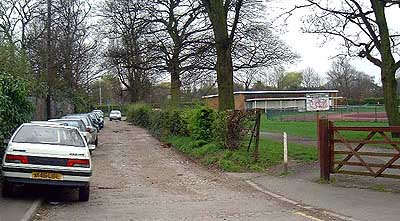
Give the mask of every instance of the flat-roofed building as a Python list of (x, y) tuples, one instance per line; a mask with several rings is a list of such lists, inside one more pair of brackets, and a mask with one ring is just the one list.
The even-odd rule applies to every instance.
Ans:
[[(273, 109), (295, 109), (299, 111), (306, 111), (307, 103), (307, 98), (313, 96), (321, 96), (329, 98), (329, 103), (330, 107), (334, 107), (338, 105), (343, 98), (338, 96), (338, 90), (278, 90), (274, 91), (242, 91), (234, 92), (235, 105), (235, 109), (237, 110), (262, 109), (266, 110)], [(218, 100), (218, 95), (209, 95), (202, 97), (207, 105), (213, 108), (218, 108), (219, 103)]]

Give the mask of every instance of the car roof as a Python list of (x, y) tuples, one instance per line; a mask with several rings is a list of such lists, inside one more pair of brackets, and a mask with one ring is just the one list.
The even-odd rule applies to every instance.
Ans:
[(64, 121), (82, 121), (83, 122), (81, 118), (65, 118), (61, 119), (52, 119), (48, 120), (51, 122)]
[(49, 125), (62, 125), (62, 123), (53, 122), (49, 121), (31, 121), (30, 123), (34, 124)]
[[(60, 124), (49, 124), (33, 123), (25, 123), (20, 126), (41, 126), (45, 127), (60, 128), (73, 129), (77, 129), (76, 127), (68, 126)], [(49, 123), (51, 123), (50, 121)]]

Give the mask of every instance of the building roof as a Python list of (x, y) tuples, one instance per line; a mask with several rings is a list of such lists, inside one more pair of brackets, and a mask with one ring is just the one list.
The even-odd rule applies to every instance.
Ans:
[[(240, 91), (234, 92), (235, 96), (237, 94), (296, 94), (301, 93), (299, 94), (306, 93), (337, 93), (340, 91), (336, 90), (273, 90), (269, 91)], [(218, 94), (214, 95), (210, 95), (204, 96), (201, 98), (209, 98), (218, 97)]]

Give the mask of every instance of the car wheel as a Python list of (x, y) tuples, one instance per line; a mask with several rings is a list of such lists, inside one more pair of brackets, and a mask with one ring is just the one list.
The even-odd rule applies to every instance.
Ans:
[(112, 121), (111, 117), (110, 120), (111, 121)]
[(90, 185), (86, 185), (88, 186), (80, 187), (79, 188), (79, 201), (84, 202), (88, 201), (89, 200), (90, 190)]
[(3, 181), (2, 184), (2, 196), (5, 198), (12, 197), (13, 195), (13, 184), (6, 181)]
[(96, 148), (98, 145), (98, 138), (96, 138), (95, 143)]

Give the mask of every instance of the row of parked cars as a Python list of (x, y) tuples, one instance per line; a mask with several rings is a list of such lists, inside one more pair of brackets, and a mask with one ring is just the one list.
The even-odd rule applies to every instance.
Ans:
[(3, 158), (2, 167), (2, 173), (3, 177), (2, 186), (2, 193), (3, 197), (9, 197), (13, 195), (16, 185), (25, 184), (30, 184), (60, 186), (75, 188), (79, 188), (79, 201), (88, 201), (90, 190), (90, 179), (92, 175), (91, 153), (95, 150), (98, 143), (98, 135), (100, 131), (104, 126), (104, 113), (99, 110), (95, 110), (90, 113), (86, 113), (63, 116), (61, 119), (54, 119), (47, 121), (34, 121), (22, 124), (14, 133), (9, 141)]

